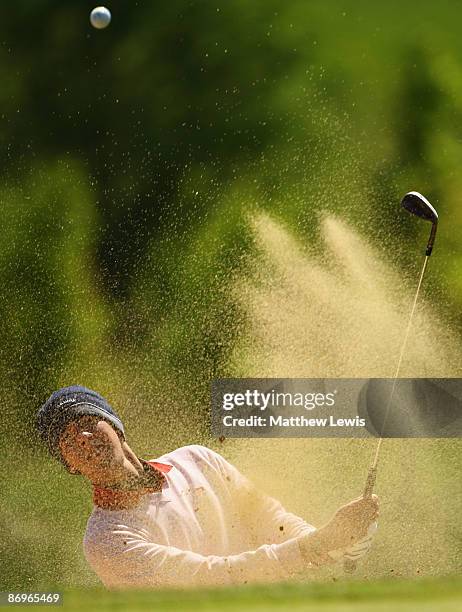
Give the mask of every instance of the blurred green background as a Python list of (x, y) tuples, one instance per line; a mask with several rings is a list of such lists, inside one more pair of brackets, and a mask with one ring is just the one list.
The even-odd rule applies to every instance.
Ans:
[(2, 211), (0, 250), (0, 380), (2, 453), (0, 519), (2, 589), (95, 583), (83, 560), (80, 541), (91, 504), (85, 484), (51, 464), (35, 438), (33, 422), (36, 409), (57, 386), (76, 383), (94, 387), (112, 399), (144, 453), (154, 446), (158, 455), (177, 444), (206, 440), (209, 379), (232, 374), (227, 361), (242, 322), (238, 306), (227, 296), (226, 281), (245, 267), (252, 243), (247, 214), (262, 209), (285, 221), (305, 242), (316, 242), (317, 213), (330, 210), (360, 228), (403, 272), (420, 255), (428, 228), (399, 213), (399, 198), (410, 189), (422, 191), (439, 210), (441, 221), (432, 276), (433, 292), (458, 331), (462, 325), (461, 229), (462, 145), (462, 71), (461, 4), (455, 1), (367, 2), (363, 0), (262, 0), (223, 2), (182, 0), (110, 2), (114, 22), (105, 31), (92, 30), (87, 19), (93, 4), (82, 0), (18, 0), (0, 5), (0, 200)]

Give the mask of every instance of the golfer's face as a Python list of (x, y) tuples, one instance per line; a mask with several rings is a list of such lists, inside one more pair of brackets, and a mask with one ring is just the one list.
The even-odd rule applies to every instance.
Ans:
[(59, 443), (61, 454), (71, 470), (79, 472), (93, 479), (100, 475), (106, 475), (112, 471), (123, 468), (124, 454), (120, 440), (117, 434), (109, 424), (93, 416), (83, 416), (79, 420), (69, 423), (61, 435)]

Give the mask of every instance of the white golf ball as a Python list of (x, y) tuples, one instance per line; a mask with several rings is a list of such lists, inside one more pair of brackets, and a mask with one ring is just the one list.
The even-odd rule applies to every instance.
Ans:
[(92, 26), (97, 29), (102, 29), (106, 28), (109, 24), (111, 20), (111, 13), (107, 8), (103, 6), (95, 7), (91, 12), (90, 17), (90, 21)]

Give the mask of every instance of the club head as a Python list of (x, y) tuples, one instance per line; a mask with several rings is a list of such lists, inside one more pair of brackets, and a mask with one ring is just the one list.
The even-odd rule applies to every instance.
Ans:
[(402, 205), (407, 211), (416, 216), (432, 223), (432, 228), (427, 246), (426, 253), (427, 257), (431, 254), (436, 234), (438, 219), (438, 215), (435, 209), (423, 195), (415, 191), (411, 191), (404, 196), (401, 202)]
[(401, 203), (403, 207), (411, 213), (423, 219), (434, 223), (438, 221), (438, 215), (435, 209), (425, 197), (416, 191), (411, 191), (404, 196)]

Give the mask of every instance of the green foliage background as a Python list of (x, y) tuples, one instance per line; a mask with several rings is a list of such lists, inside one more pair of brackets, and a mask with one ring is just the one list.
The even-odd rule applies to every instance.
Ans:
[[(437, 206), (441, 218), (434, 271), (435, 295), (442, 297), (456, 327), (461, 328), (462, 280), (461, 276), (462, 48), (459, 2), (332, 0), (261, 0), (225, 2), (190, 0), (110, 2), (114, 23), (105, 31), (95, 31), (88, 25), (89, 1), (18, 0), (0, 5), (0, 204), (3, 218), (0, 227), (0, 377), (3, 493), (0, 510), (2, 589), (84, 583), (91, 579), (81, 558), (80, 539), (90, 505), (87, 489), (49, 463), (33, 434), (34, 411), (55, 387), (76, 382), (97, 388), (116, 404), (144, 453), (157, 441), (159, 454), (177, 443), (189, 441), (193, 422), (197, 441), (207, 435), (208, 384), (211, 377), (228, 374), (227, 359), (240, 323), (240, 313), (226, 295), (226, 281), (241, 268), (252, 245), (246, 214), (255, 207), (268, 210), (288, 223), (307, 240), (316, 241), (316, 213), (321, 210), (335, 211), (366, 230), (371, 239), (388, 247), (392, 259), (405, 270), (418, 252), (399, 245), (428, 230), (397, 213), (399, 198), (408, 189), (419, 189)], [(182, 433), (182, 421), (188, 424), (188, 439)]]

